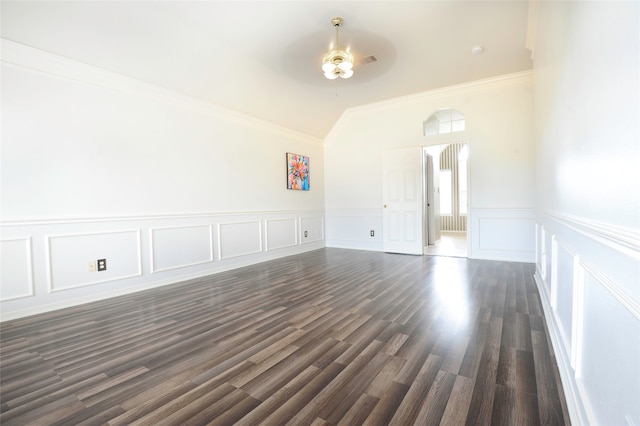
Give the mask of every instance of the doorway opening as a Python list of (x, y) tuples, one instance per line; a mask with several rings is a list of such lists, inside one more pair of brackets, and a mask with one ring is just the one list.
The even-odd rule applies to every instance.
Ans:
[(423, 148), (425, 201), (424, 254), (429, 255), (468, 257), (469, 176), (468, 145), (464, 134), (465, 128), (464, 115), (452, 109), (443, 109), (437, 111), (424, 122), (425, 136), (429, 137), (430, 145)]

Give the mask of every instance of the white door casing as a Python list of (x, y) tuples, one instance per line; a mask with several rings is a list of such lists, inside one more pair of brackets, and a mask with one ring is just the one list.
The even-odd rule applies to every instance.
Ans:
[(426, 231), (427, 245), (435, 245), (436, 239), (435, 213), (434, 209), (435, 203), (434, 184), (434, 172), (433, 157), (429, 154), (425, 152), (425, 162), (426, 166), (425, 183), (426, 209)]

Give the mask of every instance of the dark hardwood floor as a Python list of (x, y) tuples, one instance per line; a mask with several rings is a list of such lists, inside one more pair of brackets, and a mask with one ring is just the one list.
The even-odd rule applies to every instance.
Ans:
[(1, 425), (166, 425), (234, 424), (243, 425), (465, 425), (560, 425), (569, 423), (555, 359), (548, 339), (538, 293), (533, 280), (534, 265), (430, 256), (409, 256), (340, 249), (321, 249), (166, 287), (3, 323), (1, 327)]

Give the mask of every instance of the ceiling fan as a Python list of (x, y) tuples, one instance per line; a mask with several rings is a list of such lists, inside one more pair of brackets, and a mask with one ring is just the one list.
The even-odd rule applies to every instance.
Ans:
[[(354, 73), (353, 67), (355, 63), (354, 56), (349, 47), (344, 47), (340, 45), (339, 32), (340, 27), (345, 23), (343, 17), (335, 17), (331, 19), (331, 23), (336, 30), (336, 38), (335, 43), (332, 48), (323, 55), (322, 60), (322, 68), (324, 75), (328, 79), (333, 80), (339, 77), (345, 79), (350, 78)], [(374, 55), (369, 55), (359, 59), (358, 62), (361, 66), (378, 61)]]

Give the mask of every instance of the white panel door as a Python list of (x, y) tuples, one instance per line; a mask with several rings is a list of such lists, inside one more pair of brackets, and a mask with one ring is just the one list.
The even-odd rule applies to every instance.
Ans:
[(423, 177), (422, 147), (411, 147), (413, 148), (392, 149), (383, 151), (383, 209), (384, 251), (388, 252), (419, 255), (423, 255), (423, 193), (422, 189)]

